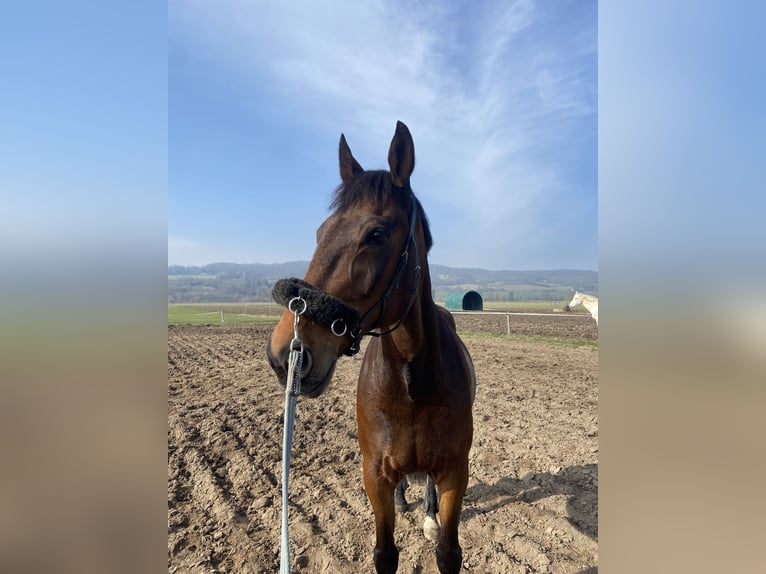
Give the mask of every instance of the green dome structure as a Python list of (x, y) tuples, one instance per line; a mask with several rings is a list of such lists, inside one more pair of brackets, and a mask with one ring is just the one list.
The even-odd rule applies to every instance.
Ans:
[(472, 291), (460, 292), (454, 292), (448, 293), (445, 299), (445, 307), (450, 310), (462, 310), (479, 311), (483, 310), (483, 300), (481, 296), (478, 292), (471, 290)]

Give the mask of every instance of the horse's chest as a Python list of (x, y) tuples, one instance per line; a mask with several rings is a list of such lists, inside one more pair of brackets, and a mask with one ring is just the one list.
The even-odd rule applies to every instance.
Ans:
[[(426, 469), (434, 465), (436, 453), (440, 456), (447, 454), (460, 441), (451, 436), (454, 426), (451, 421), (454, 415), (449, 408), (436, 406), (418, 406), (411, 402), (409, 405), (383, 413), (379, 424), (371, 429), (377, 447), (397, 470), (407, 472)], [(434, 445), (440, 445), (435, 450)]]
[(459, 448), (464, 441), (462, 435), (456, 436), (465, 413), (456, 411), (447, 400), (439, 401), (440, 393), (426, 392), (414, 401), (409, 391), (418, 382), (407, 364), (396, 372), (388, 371), (389, 379), (379, 378), (373, 370), (368, 377), (361, 377), (357, 397), (358, 403), (357, 408), (360, 445), (364, 453), (378, 453), (372, 457), (380, 459), (387, 470), (406, 473), (430, 469), (443, 458), (450, 458), (460, 453), (451, 451)]

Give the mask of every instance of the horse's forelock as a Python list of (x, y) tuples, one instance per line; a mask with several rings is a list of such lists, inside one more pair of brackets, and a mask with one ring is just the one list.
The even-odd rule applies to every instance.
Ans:
[(359, 202), (373, 200), (376, 207), (381, 207), (390, 201), (396, 201), (400, 206), (407, 208), (406, 200), (411, 190), (407, 188), (399, 188), (394, 186), (391, 180), (390, 172), (379, 170), (377, 171), (365, 171), (347, 182), (343, 183), (337, 188), (331, 205), (331, 209), (345, 209)]
[(389, 172), (382, 170), (366, 171), (349, 181), (338, 186), (335, 192), (330, 206), (331, 210), (344, 210), (360, 202), (373, 200), (376, 208), (381, 208), (390, 201), (395, 201), (404, 209), (409, 209), (409, 196), (415, 197), (416, 204), (421, 216), (425, 242), (427, 252), (432, 247), (433, 241), (428, 220), (421, 204), (414, 195), (410, 187), (400, 187), (394, 186)]

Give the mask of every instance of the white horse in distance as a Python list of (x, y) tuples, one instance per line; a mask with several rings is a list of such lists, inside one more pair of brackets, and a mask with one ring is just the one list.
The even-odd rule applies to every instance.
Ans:
[(565, 308), (566, 311), (571, 311), (572, 308), (581, 303), (591, 314), (598, 326), (598, 298), (594, 296), (589, 295), (576, 291), (570, 303)]

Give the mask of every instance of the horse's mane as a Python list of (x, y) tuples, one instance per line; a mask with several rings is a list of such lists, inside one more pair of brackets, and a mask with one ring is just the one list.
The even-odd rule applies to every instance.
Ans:
[(407, 187), (398, 187), (393, 185), (390, 172), (382, 170), (373, 170), (360, 173), (347, 183), (342, 183), (335, 191), (330, 208), (336, 210), (342, 210), (361, 201), (373, 200), (377, 209), (381, 208), (390, 201), (394, 201), (405, 210), (409, 209), (408, 199), (411, 194), (414, 199), (421, 218), (427, 252), (432, 247), (433, 241), (428, 220), (422, 206), (408, 184)]

